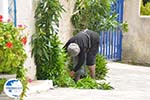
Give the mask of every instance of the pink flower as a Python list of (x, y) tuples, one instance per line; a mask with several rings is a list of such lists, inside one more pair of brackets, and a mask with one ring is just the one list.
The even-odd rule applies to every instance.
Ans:
[(21, 24), (18, 25), (19, 29), (20, 28), (24, 26)]
[(30, 79), (28, 79), (28, 82), (31, 83), (33, 81)]
[(11, 19), (8, 19), (7, 22), (11, 22)]
[(28, 26), (20, 24), (18, 25), (18, 29), (23, 30)]

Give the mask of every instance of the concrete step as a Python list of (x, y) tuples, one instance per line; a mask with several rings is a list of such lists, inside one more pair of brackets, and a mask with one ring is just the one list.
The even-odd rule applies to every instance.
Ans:
[(26, 95), (29, 95), (34, 93), (38, 93), (46, 91), (50, 89), (53, 89), (53, 81), (51, 80), (35, 80), (37, 81), (33, 81), (28, 84), (28, 88), (29, 88), (26, 93)]
[[(15, 79), (16, 78), (16, 74), (0, 74), (0, 79), (3, 79), (4, 78), (8, 80), (11, 79)], [(4, 90), (1, 94), (0, 92), (0, 100), (14, 100), (14, 98), (11, 98), (7, 96), (4, 92)]]
[[(53, 89), (53, 84), (52, 80), (37, 80), (33, 81), (28, 84), (28, 88), (26, 92), (26, 96), (29, 96), (31, 94), (44, 92), (50, 90), (48, 89)], [(14, 98), (11, 98), (7, 96), (3, 91), (1, 94), (0, 92), (0, 100), (14, 100)]]
[(14, 99), (9, 97), (3, 92), (1, 93), (0, 94), (0, 100), (14, 100)]
[(0, 79), (4, 78), (7, 79), (16, 78), (16, 74), (0, 74)]

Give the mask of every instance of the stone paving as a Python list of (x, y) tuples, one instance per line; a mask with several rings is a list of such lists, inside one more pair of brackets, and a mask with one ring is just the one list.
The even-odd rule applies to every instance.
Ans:
[(112, 90), (106, 90), (88, 89), (82, 89), (64, 88), (55, 88), (44, 92), (31, 94), (26, 97), (25, 96), (25, 100), (150, 100), (150, 66), (148, 67), (141, 66), (137, 66), (125, 64), (109, 62), (108, 64), (109, 72), (107, 76), (107, 81), (105, 82), (110, 82), (110, 85), (114, 87), (114, 89)]

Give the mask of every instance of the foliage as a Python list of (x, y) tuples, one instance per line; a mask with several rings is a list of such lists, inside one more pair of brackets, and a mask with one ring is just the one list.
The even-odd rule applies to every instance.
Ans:
[(86, 89), (97, 89), (98, 87), (98, 85), (95, 79), (92, 79), (92, 78), (88, 76), (88, 77), (81, 79), (78, 81), (77, 82), (75, 88)]
[(25, 94), (28, 88), (27, 84), (28, 86), (28, 82), (27, 79), (25, 75), (25, 74), (27, 70), (21, 66), (19, 66), (16, 73), (17, 75), (17, 80), (18, 78), (21, 82), (23, 86), (23, 92), (22, 92), (20, 100), (23, 100), (23, 97), (26, 96)]
[(141, 11), (140, 9), (140, 15), (150, 15), (150, 3), (149, 2), (144, 5), (146, 6), (143, 5), (143, 1), (141, 4), (141, 9), (140, 7)]
[(0, 22), (0, 73), (4, 73), (11, 74), (16, 73), (17, 67), (22, 66), (23, 66), (24, 61), (26, 58), (26, 54), (24, 49), (23, 46), (25, 43), (26, 42), (22, 39), (26, 37), (21, 37), (19, 36), (21, 29), (20, 31), (20, 27), (18, 28), (14, 27), (13, 24), (14, 23), (8, 22)]
[(76, 85), (75, 88), (86, 89), (99, 89), (108, 90), (113, 89), (113, 87), (109, 85), (111, 84), (109, 83), (102, 82), (98, 83), (95, 79), (90, 78), (92, 77), (87, 76), (87, 77), (79, 80)]
[[(118, 16), (115, 11), (113, 11), (109, 8), (111, 8), (111, 4), (116, 0), (77, 0), (74, 11), (74, 13), (71, 20), (72, 20), (72, 22), (75, 28), (74, 34), (75, 34), (82, 30), (87, 28), (98, 32), (98, 33), (103, 30), (109, 30), (109, 29), (118, 27), (118, 26), (122, 28), (123, 29), (125, 28), (121, 26), (124, 25), (119, 23), (116, 20), (116, 19)], [(126, 31), (128, 30), (123, 30)]]
[(20, 35), (26, 27), (27, 26), (22, 25), (18, 25), (18, 27), (14, 27), (13, 23), (12, 22), (8, 20), (8, 22), (4, 22), (3, 20), (3, 16), (0, 15), (0, 73), (3, 74), (16, 74), (18, 79), (22, 82), (23, 86), (23, 92), (21, 98), (22, 100), (24, 96), (27, 88), (27, 81), (25, 75), (25, 70), (23, 66), (25, 60), (27, 56), (24, 49), (24, 45), (25, 45), (27, 41), (27, 37), (22, 34), (23, 35)]
[(120, 25), (121, 27), (119, 28), (125, 32), (128, 32), (128, 24), (126, 20), (124, 23), (120, 23)]
[(104, 80), (105, 79), (107, 72), (108, 74), (108, 69), (106, 65), (107, 63), (105, 59), (102, 55), (98, 54), (96, 56), (96, 73), (95, 71), (96, 75), (96, 79), (100, 80)]
[(111, 83), (102, 82), (100, 83), (98, 83), (98, 85), (99, 89), (108, 90), (115, 89), (109, 84)]
[(6, 81), (5, 77), (4, 79), (3, 77), (1, 80), (0, 78), (0, 94), (3, 90), (3, 87)]
[(68, 73), (65, 66), (66, 56), (66, 54), (62, 48), (62, 44), (59, 39), (57, 33), (58, 33), (59, 21), (60, 16), (61, 18), (61, 13), (63, 10), (62, 6), (60, 5), (59, 0), (40, 0), (36, 9), (35, 13), (36, 23), (35, 22), (36, 29), (36, 33), (33, 35), (32, 40), (32, 47), (33, 45), (32, 54), (35, 59), (35, 63), (37, 67), (37, 79), (44, 80), (49, 79), (53, 80), (54, 84), (54, 85), (61, 86), (68, 86), (69, 84), (73, 84), (73, 81), (67, 73)]
[[(75, 84), (74, 80), (70, 77), (69, 73), (69, 69), (67, 67), (63, 68), (65, 67), (64, 66), (60, 67), (59, 71), (60, 69), (60, 76), (59, 76), (57, 80), (56, 78), (57, 85), (61, 87), (74, 87), (75, 85)], [(65, 65), (67, 66), (69, 65)], [(66, 61), (65, 60), (65, 62), (66, 62)]]

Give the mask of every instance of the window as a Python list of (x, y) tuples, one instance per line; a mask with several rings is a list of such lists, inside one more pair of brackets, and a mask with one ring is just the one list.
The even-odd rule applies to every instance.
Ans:
[(140, 17), (149, 17), (150, 19), (150, 0), (140, 0), (139, 5), (139, 13)]

